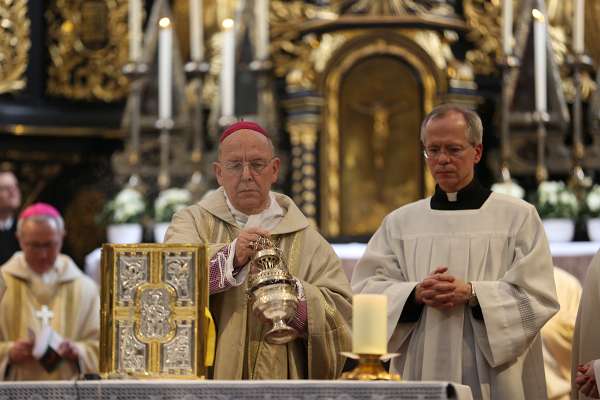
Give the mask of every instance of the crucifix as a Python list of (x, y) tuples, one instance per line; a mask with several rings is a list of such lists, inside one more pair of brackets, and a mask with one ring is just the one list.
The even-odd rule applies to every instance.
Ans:
[(43, 305), (40, 310), (35, 312), (35, 316), (42, 322), (42, 328), (43, 328), (50, 325), (49, 323), (51, 319), (52, 319), (54, 314), (47, 306), (48, 305)]

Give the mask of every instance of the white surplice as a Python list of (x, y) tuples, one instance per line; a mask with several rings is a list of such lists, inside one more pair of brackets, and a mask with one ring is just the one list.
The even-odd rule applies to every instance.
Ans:
[[(390, 366), (406, 380), (446, 380), (470, 385), (475, 399), (544, 399), (546, 394), (541, 344), (539, 333), (542, 326), (558, 310), (551, 257), (543, 227), (535, 208), (522, 200), (492, 192), (480, 209), (449, 211), (431, 209), (429, 198), (404, 206), (388, 215), (369, 243), (365, 253), (354, 270), (352, 285), (354, 293), (382, 293), (388, 296), (388, 351), (402, 354), (393, 360)], [(473, 284), (484, 317), (483, 321), (475, 319), (468, 305), (444, 311), (425, 306), (417, 323), (399, 323), (399, 319), (409, 295), (416, 285), (439, 266), (448, 266), (448, 273)]]
[(575, 379), (577, 376), (577, 365), (584, 364), (593, 361), (593, 373), (596, 379), (596, 383), (600, 385), (600, 320), (599, 316), (600, 304), (600, 250), (592, 260), (588, 269), (583, 285), (583, 290), (577, 316), (574, 334), (573, 333), (572, 362), (572, 373), (571, 377), (572, 385), (572, 399), (588, 399), (588, 397), (579, 392), (575, 383)]

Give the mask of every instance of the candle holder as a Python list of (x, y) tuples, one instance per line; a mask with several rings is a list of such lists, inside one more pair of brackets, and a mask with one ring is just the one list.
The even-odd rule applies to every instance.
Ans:
[(383, 368), (382, 361), (386, 361), (399, 355), (398, 353), (393, 353), (380, 355), (374, 354), (359, 354), (346, 352), (340, 353), (347, 357), (358, 361), (358, 364), (352, 371), (344, 372), (340, 379), (345, 380), (349, 380), (372, 381), (376, 380), (395, 381), (401, 381), (401, 376), (398, 374), (392, 374), (388, 372)]
[(159, 141), (160, 145), (160, 163), (157, 181), (159, 188), (163, 190), (167, 189), (170, 185), (170, 131), (174, 129), (174, 122), (172, 118), (161, 118), (156, 121), (156, 126), (160, 131)]
[(538, 184), (547, 180), (548, 178), (548, 173), (545, 161), (545, 152), (547, 132), (546, 125), (550, 120), (550, 116), (548, 112), (544, 111), (535, 111), (533, 114), (533, 118), (537, 125), (537, 154), (536, 177)]
[(253, 72), (256, 78), (257, 85), (258, 109), (258, 118), (268, 131), (274, 132), (276, 124), (276, 117), (274, 111), (276, 109), (275, 105), (275, 101), (273, 93), (273, 84), (271, 74), (273, 69), (273, 65), (271, 61), (267, 59), (257, 59), (250, 62), (248, 67), (251, 72)]
[(202, 92), (205, 77), (210, 68), (209, 64), (201, 60), (196, 61), (191, 61), (186, 64), (184, 68), (188, 81), (192, 82), (194, 93), (195, 91), (195, 100), (192, 106), (192, 126), (191, 124), (193, 142), (190, 160), (194, 171), (189, 181), (186, 186), (191, 193), (193, 199), (199, 200), (206, 190), (206, 186), (202, 174), (202, 152), (204, 144), (204, 121)]
[(511, 176), (509, 167), (511, 156), (510, 131), (510, 109), (509, 86), (509, 82), (512, 71), (520, 66), (520, 59), (512, 54), (506, 54), (504, 58), (499, 61), (499, 64), (502, 70), (502, 74), (501, 113), (501, 174), (502, 178), (505, 183), (511, 182)]
[(141, 62), (137, 62), (131, 61), (124, 66), (122, 72), (129, 81), (131, 85), (131, 92), (130, 97), (131, 105), (129, 110), (130, 114), (130, 137), (129, 150), (127, 156), (128, 163), (131, 170), (131, 174), (128, 185), (135, 188), (141, 189), (143, 185), (139, 176), (140, 146), (141, 118), (141, 94), (144, 80), (147, 76), (149, 71), (148, 64)]
[(567, 63), (573, 72), (573, 81), (575, 89), (575, 97), (573, 107), (573, 142), (572, 146), (573, 166), (569, 183), (580, 200), (582, 200), (587, 189), (591, 184), (591, 180), (586, 177), (582, 167), (582, 163), (585, 153), (583, 139), (582, 110), (581, 75), (583, 71), (589, 70), (593, 70), (593, 64), (590, 57), (582, 53), (570, 55), (567, 59)]

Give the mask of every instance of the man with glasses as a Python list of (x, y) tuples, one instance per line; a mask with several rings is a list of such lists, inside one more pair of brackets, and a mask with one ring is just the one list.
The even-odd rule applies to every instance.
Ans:
[(19, 250), (19, 245), (16, 236), (16, 221), (15, 216), (21, 204), (21, 194), (19, 188), (17, 179), (13, 172), (7, 171), (0, 171), (0, 265), (6, 262), (15, 252)]
[(8, 288), (0, 305), (0, 380), (71, 380), (87, 373), (98, 372), (99, 330), (99, 316), (100, 310), (98, 289), (93, 281), (82, 273), (70, 257), (60, 253), (65, 233), (63, 220), (56, 208), (44, 203), (37, 203), (28, 207), (20, 214), (17, 226), (17, 235), (22, 251), (16, 253), (1, 268), (0, 272)]
[[(210, 271), (210, 307), (217, 326), (217, 345), (212, 379), (335, 379), (341, 373), (344, 359), (339, 353), (350, 349), (349, 321), (351, 313), (351, 291), (338, 258), (329, 244), (323, 239), (289, 197), (271, 191), (271, 186), (277, 181), (281, 160), (274, 155), (274, 148), (267, 132), (255, 122), (244, 121), (233, 124), (221, 134), (218, 161), (214, 163), (214, 172), (221, 187), (198, 203), (179, 212), (174, 216), (166, 235), (166, 243), (209, 243), (211, 248)], [(289, 324), (296, 329), (300, 336), (287, 344), (269, 344), (263, 337), (267, 327), (253, 314), (248, 301), (247, 290), (248, 263), (256, 251), (255, 243), (263, 237), (272, 238), (282, 250), (298, 289), (298, 306), (296, 314)]]
[(382, 293), (388, 295), (388, 351), (402, 354), (391, 361), (391, 368), (407, 380), (431, 380), (452, 381), (470, 386), (475, 399), (538, 399), (547, 398), (539, 330), (558, 311), (551, 256), (541, 221), (534, 207), (522, 200), (492, 192), (482, 186), (474, 176), (474, 168), (482, 157), (482, 123), (476, 113), (458, 106), (442, 105), (433, 110), (421, 124), (421, 137), (427, 164), (437, 184), (431, 197), (403, 206), (387, 216), (368, 244), (366, 251), (354, 270), (351, 286), (356, 293)]

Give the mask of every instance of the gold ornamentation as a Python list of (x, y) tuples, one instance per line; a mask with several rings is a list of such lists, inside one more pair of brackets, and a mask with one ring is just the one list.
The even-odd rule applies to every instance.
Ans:
[(206, 247), (197, 245), (167, 245), (155, 244), (121, 245), (104, 244), (102, 251), (102, 291), (100, 363), (101, 374), (107, 377), (160, 378), (191, 379), (205, 377), (208, 356), (212, 350), (207, 348), (212, 339), (209, 321), (205, 315), (208, 304), (208, 287)]
[[(390, 115), (402, 115), (406, 110), (390, 110), (389, 107), (397, 107), (401, 102), (394, 101), (389, 105), (363, 98), (359, 104), (352, 105), (340, 99), (342, 87), (342, 77), (346, 78), (351, 69), (374, 58), (390, 56), (402, 61), (418, 72), (423, 83), (422, 99), (412, 99), (421, 105), (425, 113), (432, 109), (436, 92), (446, 92), (446, 82), (441, 71), (434, 67), (432, 62), (418, 44), (404, 36), (396, 35), (382, 38), (382, 33), (378, 33), (365, 40), (364, 35), (357, 45), (353, 46), (354, 42), (350, 40), (343, 50), (345, 55), (336, 60), (336, 64), (325, 79), (326, 109), (324, 114), (325, 130), (321, 146), (321, 227), (328, 236), (336, 236), (342, 234), (362, 234), (374, 231), (384, 215), (397, 206), (380, 201), (381, 205), (375, 212), (374, 203), (379, 203), (373, 198), (367, 199), (357, 202), (370, 205), (370, 210), (354, 210), (370, 217), (368, 218), (349, 218), (349, 209), (342, 206), (342, 198), (353, 197), (348, 193), (342, 194), (341, 181), (348, 178), (349, 165), (354, 165), (354, 171), (358, 168), (357, 161), (372, 153), (375, 161), (378, 157), (374, 154), (382, 151), (381, 143), (374, 146), (371, 152), (361, 146), (356, 146), (354, 150), (348, 146), (348, 139), (345, 140), (344, 151), (340, 149), (341, 124), (342, 114), (350, 112), (348, 107), (358, 108), (358, 113), (364, 111), (372, 116), (372, 133), (380, 132), (381, 140), (385, 137), (385, 127), (390, 121)], [(411, 193), (421, 196), (422, 178), (399, 191), (396, 186), (394, 192)], [(414, 137), (414, 146), (419, 147), (418, 137)], [(341, 164), (340, 155), (344, 152), (344, 165)], [(349, 231), (343, 226), (354, 226), (353, 231)], [(402, 202), (411, 201), (417, 199), (411, 197)], [(385, 192), (383, 186), (375, 191)], [(419, 154), (419, 150), (415, 148), (413, 155)], [(414, 118), (420, 118), (420, 113), (415, 113)], [(425, 175), (424, 166), (420, 174)], [(348, 94), (349, 99), (355, 97)], [(419, 121), (415, 121), (417, 129)], [(353, 177), (354, 181), (361, 178)]]
[(127, 0), (58, 0), (50, 2), (46, 15), (48, 24), (50, 64), (48, 74), (48, 94), (78, 100), (100, 100), (108, 102), (116, 101), (125, 97), (128, 91), (128, 83), (121, 70), (127, 61)]
[(465, 17), (469, 30), (467, 37), (477, 45), (477, 49), (468, 51), (466, 55), (467, 61), (474, 66), (476, 73), (483, 74), (490, 74), (496, 70), (496, 60), (502, 56), (501, 31), (501, 15), (500, 0), (464, 0), (463, 7)]
[(30, 33), (30, 21), (27, 15), (27, 0), (4, 0), (2, 6), (0, 6), (0, 94), (14, 92), (22, 90), (26, 84), (25, 72), (28, 64), (28, 53), (31, 46)]

